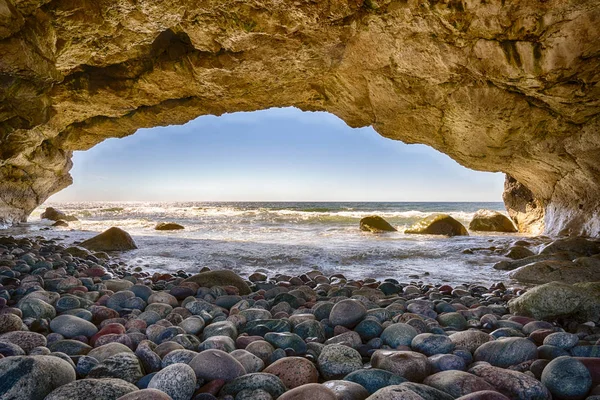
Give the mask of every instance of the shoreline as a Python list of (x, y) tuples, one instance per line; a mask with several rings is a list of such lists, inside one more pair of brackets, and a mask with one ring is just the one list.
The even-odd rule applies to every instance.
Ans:
[[(0, 383), (6, 370), (19, 371), (10, 376), (16, 384), (5, 388), (10, 397), (20, 383), (50, 399), (85, 400), (78, 391), (90, 385), (116, 399), (237, 399), (387, 399), (391, 390), (409, 392), (424, 399), (452, 399), (487, 388), (512, 398), (527, 398), (533, 391), (539, 399), (559, 394), (560, 378), (544, 378), (543, 371), (566, 369), (575, 372), (580, 394), (598, 393), (600, 353), (599, 299), (594, 300), (592, 287), (573, 287), (573, 293), (586, 293), (588, 304), (570, 310), (571, 315), (556, 314), (540, 318), (540, 303), (561, 295), (561, 286), (547, 284), (527, 290), (507, 287), (500, 283), (487, 287), (479, 285), (443, 285), (407, 280), (346, 279), (342, 274), (324, 275), (318, 271), (299, 271), (295, 274), (271, 276), (257, 271), (245, 279), (230, 271), (205, 271), (195, 275), (180, 271), (162, 274), (145, 272), (143, 267), (132, 268), (105, 253), (63, 246), (59, 242), (32, 238), (13, 239), (0, 235), (0, 308)], [(42, 366), (51, 363), (55, 375), (65, 378), (59, 383), (41, 379), (51, 372)], [(527, 382), (530, 392), (519, 392), (518, 382)], [(554, 308), (567, 307), (567, 300), (556, 303)], [(464, 379), (474, 382), (467, 391)], [(517, 309), (528, 316), (512, 315)], [(15, 398), (28, 398), (25, 392)]]
[(307, 228), (279, 223), (265, 226), (255, 225), (256, 217), (247, 217), (253, 224), (234, 225), (228, 226), (219, 221), (206, 222), (202, 225), (185, 224), (186, 230), (159, 232), (154, 229), (156, 222), (148, 221), (142, 226), (132, 226), (127, 216), (115, 216), (106, 221), (83, 221), (72, 223), (72, 227), (85, 229), (52, 228), (49, 221), (33, 221), (20, 227), (13, 227), (0, 233), (28, 237), (39, 235), (49, 238), (61, 237), (67, 243), (83, 241), (111, 226), (119, 226), (129, 232), (140, 245), (139, 249), (119, 255), (123, 261), (142, 265), (146, 268), (171, 271), (181, 269), (192, 272), (203, 266), (230, 269), (242, 275), (249, 275), (257, 268), (288, 274), (293, 273), (299, 268), (308, 269), (319, 267), (326, 274), (342, 273), (356, 279), (371, 277), (377, 279), (418, 275), (432, 282), (457, 284), (474, 282), (487, 285), (500, 281), (512, 283), (503, 273), (492, 269), (492, 265), (502, 260), (514, 241), (529, 240), (534, 249), (551, 239), (508, 233), (475, 233), (468, 236), (450, 238), (436, 235), (408, 235), (401, 232), (378, 235), (358, 231), (358, 220), (340, 227), (327, 225)]

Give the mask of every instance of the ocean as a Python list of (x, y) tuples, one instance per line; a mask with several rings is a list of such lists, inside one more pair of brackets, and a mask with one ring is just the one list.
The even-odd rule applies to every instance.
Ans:
[[(140, 249), (119, 254), (119, 258), (130, 265), (143, 267), (148, 272), (184, 270), (193, 273), (206, 266), (215, 269), (229, 269), (246, 276), (259, 269), (273, 273), (297, 274), (317, 268), (327, 274), (341, 273), (350, 278), (394, 278), (401, 281), (420, 280), (436, 283), (475, 283), (488, 284), (499, 281), (509, 282), (505, 272), (492, 269), (493, 264), (506, 258), (502, 255), (512, 242), (524, 236), (520, 234), (494, 234), (473, 232), (467, 237), (446, 237), (404, 234), (403, 230), (420, 219), (436, 212), (448, 213), (467, 227), (474, 213), (481, 208), (505, 212), (503, 203), (383, 202), (227, 202), (220, 203), (186, 202), (155, 203), (149, 202), (81, 202), (42, 205), (32, 213), (27, 224), (5, 230), (3, 234), (32, 235), (59, 238), (66, 244), (85, 239), (112, 226), (122, 227), (133, 236)], [(70, 223), (70, 228), (48, 228), (50, 221), (40, 220), (40, 215), (46, 206), (53, 206), (78, 217), (80, 221)], [(359, 222), (362, 217), (374, 214), (382, 216), (397, 228), (399, 232), (376, 234), (359, 231)], [(154, 231), (156, 223), (169, 221), (185, 225), (185, 231)], [(462, 253), (470, 248), (472, 254)]]

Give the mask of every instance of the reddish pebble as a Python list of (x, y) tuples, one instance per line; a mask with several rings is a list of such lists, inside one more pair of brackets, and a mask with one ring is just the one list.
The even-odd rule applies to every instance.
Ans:
[(592, 378), (592, 386), (600, 385), (600, 358), (596, 357), (574, 357), (578, 360), (583, 363), (590, 373)]
[(198, 389), (195, 394), (208, 393), (212, 394), (212, 395), (216, 396), (224, 385), (226, 381), (219, 379), (217, 379), (209, 382)]
[(125, 326), (126, 330), (132, 329), (143, 330), (147, 328), (147, 324), (146, 321), (137, 319), (130, 319), (132, 320), (128, 320)]
[(105, 275), (106, 274), (106, 270), (102, 267), (93, 267), (87, 269), (82, 272), (83, 275), (90, 277), (101, 277)]
[(239, 295), (239, 290), (237, 287), (233, 286), (223, 286), (223, 288), (228, 295)]
[(99, 347), (106, 344), (113, 343), (120, 343), (128, 347), (134, 351), (135, 346), (134, 346), (133, 342), (129, 336), (125, 334), (108, 334), (102, 336), (97, 339), (95, 343), (95, 347)]
[(540, 346), (542, 345), (545, 338), (549, 335), (556, 332), (555, 330), (545, 329), (540, 329), (532, 332), (529, 336), (529, 337), (536, 345)]
[(90, 345), (94, 346), (97, 340), (101, 337), (108, 334), (123, 334), (127, 331), (126, 330), (124, 326), (118, 323), (110, 323), (101, 328), (100, 331), (95, 334), (90, 340)]

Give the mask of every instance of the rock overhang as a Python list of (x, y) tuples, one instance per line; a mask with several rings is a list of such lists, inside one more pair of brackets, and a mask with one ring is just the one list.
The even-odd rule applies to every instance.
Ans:
[(372, 125), (382, 136), (410, 143), (427, 143), (468, 168), (509, 174), (505, 202), (521, 231), (594, 235), (600, 234), (600, 116), (600, 4), (592, 0), (511, 2), (411, 0), (405, 1), (286, 1), (220, 2), (86, 1), (60, 0), (39, 2), (4, 0), (7, 11), (0, 22), (0, 218), (5, 222), (19, 222), (50, 195), (69, 185), (72, 151), (88, 149), (107, 138), (128, 136), (143, 127), (184, 123), (198, 116), (285, 106), (332, 112), (352, 127)]

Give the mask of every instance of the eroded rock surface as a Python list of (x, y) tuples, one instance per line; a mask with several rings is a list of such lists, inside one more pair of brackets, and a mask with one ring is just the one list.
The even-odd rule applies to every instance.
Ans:
[(4, 222), (21, 221), (51, 194), (69, 185), (72, 151), (88, 149), (107, 138), (128, 136), (141, 127), (184, 123), (200, 115), (288, 106), (332, 112), (354, 127), (372, 125), (381, 135), (393, 139), (430, 145), (467, 167), (479, 170), (506, 172), (532, 194), (526, 203), (506, 201), (521, 230), (577, 234), (598, 235), (600, 230), (599, 111), (600, 4), (593, 0), (539, 0), (520, 2), (458, 0), (446, 2), (431, 0), (390, 1), (334, 0), (320, 2), (259, 0), (250, 2), (101, 0), (94, 2), (5, 0), (0, 25), (0, 219)]

